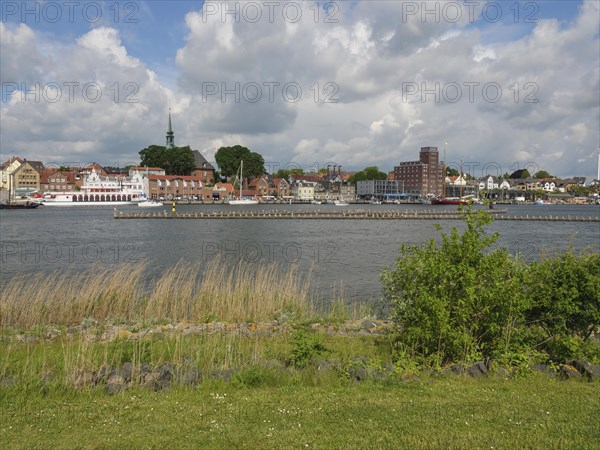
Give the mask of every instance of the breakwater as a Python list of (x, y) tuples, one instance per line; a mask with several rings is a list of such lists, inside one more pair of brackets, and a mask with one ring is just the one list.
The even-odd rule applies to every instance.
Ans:
[[(221, 211), (181, 213), (164, 211), (160, 212), (124, 212), (115, 210), (114, 219), (288, 219), (295, 220), (306, 219), (370, 220), (462, 220), (464, 216), (461, 212), (438, 211), (432, 210), (408, 211), (400, 211), (346, 210), (312, 210), (308, 211), (276, 210)], [(507, 210), (490, 210), (496, 220), (527, 221), (594, 222), (600, 222), (600, 217), (592, 217), (553, 215), (506, 215)]]

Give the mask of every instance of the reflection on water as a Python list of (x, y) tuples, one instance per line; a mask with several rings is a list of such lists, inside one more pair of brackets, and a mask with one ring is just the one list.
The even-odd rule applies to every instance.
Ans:
[[(324, 297), (329, 297), (332, 287), (342, 287), (346, 298), (371, 299), (380, 297), (379, 271), (385, 266), (392, 264), (397, 257), (402, 243), (421, 244), (438, 235), (433, 225), (440, 221), (408, 220), (400, 221), (352, 220), (114, 220), (112, 207), (76, 207), (70, 208), (43, 207), (30, 211), (4, 211), (0, 213), (1, 267), (0, 278), (4, 281), (19, 273), (48, 272), (54, 270), (84, 270), (94, 266), (120, 263), (135, 264), (143, 259), (149, 262), (149, 277), (158, 274), (180, 261), (205, 263), (218, 254), (224, 254), (231, 265), (240, 261), (251, 263), (276, 261), (284, 268), (297, 263), (303, 271), (312, 270), (312, 286)], [(522, 222), (500, 221), (490, 225), (490, 232), (499, 231), (501, 236), (498, 245), (507, 247), (512, 254), (520, 253), (530, 260), (539, 258), (542, 253), (551, 254), (572, 244), (576, 249), (589, 248), (599, 250), (600, 224), (575, 222)], [(509, 214), (600, 216), (600, 206), (508, 206)], [(455, 209), (450, 207), (391, 205), (356, 205), (360, 209)], [(258, 205), (244, 208), (262, 209), (323, 209), (336, 207), (327, 205), (278, 205), (270, 206)], [(232, 209), (227, 205), (204, 206), (182, 206), (177, 211)], [(453, 226), (462, 227), (462, 222), (450, 221), (441, 224), (446, 231)], [(138, 210), (138, 206), (126, 206), (121, 210)]]

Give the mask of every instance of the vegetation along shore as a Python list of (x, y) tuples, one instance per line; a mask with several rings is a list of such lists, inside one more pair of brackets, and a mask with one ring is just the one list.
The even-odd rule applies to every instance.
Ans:
[(0, 292), (0, 406), (3, 412), (0, 439), (8, 448), (253, 448), (322, 447), (513, 448), (517, 447), (600, 448), (600, 423), (595, 399), (600, 397), (600, 255), (596, 252), (567, 252), (528, 263), (502, 249), (490, 250), (498, 236), (485, 233), (491, 214), (466, 208), (461, 211), (467, 226), (460, 232), (455, 229), (424, 246), (404, 246), (395, 265), (381, 270), (384, 306), (347, 305), (341, 292), (332, 301), (314, 298), (307, 279), (296, 267), (236, 264), (231, 271), (220, 270), (222, 261), (216, 260), (201, 268), (178, 265), (149, 280), (144, 265), (104, 267), (75, 274), (61, 273), (15, 277), (5, 283)]

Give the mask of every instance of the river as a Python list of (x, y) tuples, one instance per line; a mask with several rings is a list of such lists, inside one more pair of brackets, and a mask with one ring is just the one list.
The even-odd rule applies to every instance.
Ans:
[[(224, 271), (233, 260), (253, 263), (274, 261), (280, 263), (283, 270), (291, 264), (298, 264), (304, 270), (312, 270), (312, 287), (325, 299), (333, 290), (343, 288), (344, 297), (350, 300), (372, 300), (381, 297), (379, 274), (383, 267), (393, 264), (403, 243), (422, 244), (439, 235), (434, 226), (441, 221), (423, 220), (113, 220), (113, 207), (96, 206), (76, 207), (53, 207), (43, 206), (34, 210), (0, 210), (0, 232), (1, 258), (0, 281), (4, 282), (17, 274), (47, 273), (53, 271), (81, 271), (92, 267), (123, 263), (135, 265), (147, 260), (150, 276), (158, 274), (182, 260), (186, 263), (208, 262), (219, 253), (224, 253), (230, 262), (224, 264)], [(507, 247), (512, 254), (521, 253), (528, 260), (538, 259), (542, 253), (552, 254), (571, 245), (576, 249), (592, 248), (598, 252), (600, 244), (600, 223), (497, 221), (488, 228), (490, 232), (498, 231), (500, 235), (499, 245)], [(600, 206), (588, 205), (509, 205), (496, 208), (507, 208), (509, 214), (592, 216), (600, 216)], [(455, 210), (451, 206), (391, 205), (352, 205), (348, 208), (366, 209)], [(269, 209), (340, 209), (331, 205), (255, 205), (240, 208)], [(177, 212), (208, 211), (234, 208), (227, 205), (179, 205)], [(440, 223), (446, 232), (453, 226), (462, 227), (461, 221)], [(124, 211), (138, 211), (140, 207), (129, 205), (118, 208)], [(170, 207), (156, 208), (169, 211)]]

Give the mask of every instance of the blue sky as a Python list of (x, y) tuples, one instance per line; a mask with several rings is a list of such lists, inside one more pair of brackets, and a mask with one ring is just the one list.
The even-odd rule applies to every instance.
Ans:
[[(334, 2), (336, 23), (324, 23), (324, 10), (319, 10), (319, 22), (315, 23), (313, 2), (299, 2), (303, 16), (295, 25), (283, 20), (278, 9), (275, 22), (241, 20), (238, 24), (207, 13), (209, 7), (221, 8), (223, 3), (192, 1), (77, 2), (72, 22), (64, 2), (38, 2), (37, 13), (22, 17), (23, 8), (34, 11), (36, 2), (2, 2), (0, 75), (2, 80), (0, 159), (12, 154), (49, 161), (85, 160), (116, 164), (135, 161), (138, 151), (150, 144), (163, 143), (167, 109), (172, 108), (177, 143), (200, 149), (210, 161), (219, 145), (244, 144), (280, 166), (293, 162), (306, 168), (336, 163), (352, 170), (375, 164), (388, 171), (400, 161), (415, 159), (419, 146), (448, 146), (449, 161), (496, 162), (505, 171), (531, 163), (561, 176), (578, 175), (594, 177), (599, 136), (599, 14), (597, 1), (479, 2), (472, 22), (464, 20), (469, 10), (463, 3), (438, 2), (440, 10), (458, 4), (464, 16), (457, 24), (443, 15), (441, 22), (419, 16), (424, 2), (374, 1)], [(34, 83), (97, 82), (105, 87), (102, 101), (47, 102), (17, 101), (17, 94), (7, 95), (8, 84)], [(260, 85), (271, 82), (295, 83), (303, 89), (301, 102), (278, 101), (268, 102), (265, 95), (256, 103), (215, 95), (207, 99), (202, 92), (210, 82), (219, 87)], [(406, 94), (406, 86), (428, 87), (442, 85), (442, 98)], [(482, 95), (481, 86), (494, 83), (503, 90), (501, 100), (493, 103)], [(127, 82), (136, 85), (136, 104), (123, 102)], [(445, 96), (457, 85), (463, 89), (459, 102), (448, 101)], [(474, 102), (467, 100), (465, 83), (479, 85)], [(119, 101), (109, 102), (108, 86), (120, 86)], [(97, 5), (102, 8), (102, 20), (93, 21)], [(501, 10), (502, 18), (491, 24), (496, 8)], [(57, 4), (63, 18), (53, 24)], [(269, 8), (257, 1), (264, 14)], [(328, 95), (338, 102), (327, 103)]]

